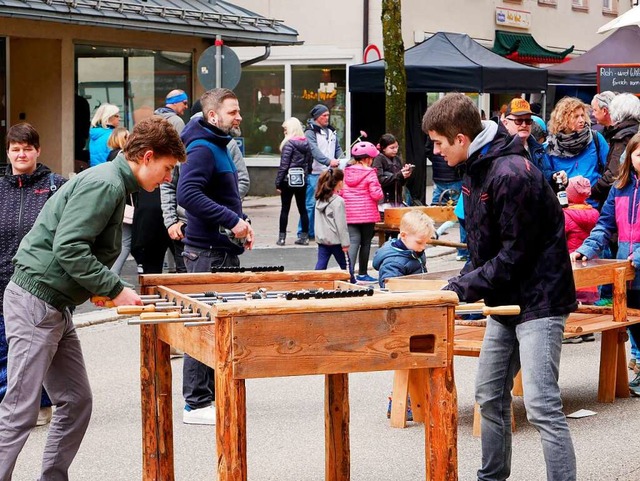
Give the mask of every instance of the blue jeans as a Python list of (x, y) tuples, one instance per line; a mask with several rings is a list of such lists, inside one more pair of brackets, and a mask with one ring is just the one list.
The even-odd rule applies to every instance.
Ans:
[(450, 200), (452, 200), (454, 204), (457, 203), (458, 199), (460, 195), (462, 185), (462, 181), (448, 182), (444, 182), (438, 183), (434, 182), (434, 187), (431, 204), (437, 204), (441, 203), (440, 198), (443, 192), (450, 190), (454, 190), (458, 193), (452, 196), (445, 194), (442, 198), (442, 202), (443, 204)]
[(481, 418), (482, 466), (478, 473), (478, 481), (502, 481), (510, 477), (512, 444), (511, 421), (511, 407), (513, 379), (518, 370), (522, 371), (524, 398), (528, 421), (540, 432), (547, 473), (547, 481), (576, 481), (576, 458), (567, 422), (562, 410), (562, 404), (558, 382), (560, 357), (564, 327), (567, 315), (530, 320), (513, 327), (503, 325), (489, 317), (480, 356), (476, 386), (476, 400), (480, 406)]
[[(310, 238), (315, 238), (314, 222), (315, 216), (315, 192), (319, 176), (319, 174), (309, 174), (306, 178), (307, 185), (305, 202), (309, 223), (308, 233)], [(299, 236), (303, 231), (301, 221), (299, 221), (297, 235)]]

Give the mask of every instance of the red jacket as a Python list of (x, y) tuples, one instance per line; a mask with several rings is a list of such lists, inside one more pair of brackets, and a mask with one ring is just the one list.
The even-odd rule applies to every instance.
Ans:
[(374, 223), (380, 221), (380, 215), (378, 209), (378, 201), (382, 199), (383, 195), (382, 189), (377, 177), (375, 169), (358, 165), (351, 165), (344, 169), (344, 187), (341, 193), (345, 203), (347, 220), (348, 224)]
[(565, 230), (569, 252), (571, 253), (580, 247), (598, 221), (599, 213), (595, 208), (587, 204), (572, 204), (563, 210), (565, 221)]

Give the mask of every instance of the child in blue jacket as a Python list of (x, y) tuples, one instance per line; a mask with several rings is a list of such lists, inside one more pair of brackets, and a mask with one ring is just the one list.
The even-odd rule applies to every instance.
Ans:
[(417, 210), (412, 210), (403, 215), (401, 220), (399, 237), (388, 241), (374, 254), (373, 267), (379, 271), (379, 285), (384, 288), (385, 279), (413, 274), (427, 272), (425, 250), (429, 240), (435, 236), (435, 227), (432, 219), (422, 212)]

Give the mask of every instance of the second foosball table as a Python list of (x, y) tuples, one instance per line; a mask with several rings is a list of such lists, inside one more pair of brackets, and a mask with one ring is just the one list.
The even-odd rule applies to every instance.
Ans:
[(218, 481), (247, 481), (246, 379), (304, 375), (325, 375), (325, 481), (346, 481), (350, 479), (349, 410), (348, 373), (390, 370), (415, 370), (424, 380), (424, 389), (419, 395), (430, 422), (425, 423), (425, 479), (429, 481), (457, 481), (457, 402), (452, 362), (454, 319), (457, 296), (451, 292), (382, 293), (348, 284), (348, 273), (340, 271), (304, 271), (155, 275), (140, 276), (146, 307), (132, 323), (141, 325), (141, 388), (143, 443), (143, 477), (145, 481), (174, 479), (171, 365), (169, 350), (171, 345), (215, 369), (217, 476)]

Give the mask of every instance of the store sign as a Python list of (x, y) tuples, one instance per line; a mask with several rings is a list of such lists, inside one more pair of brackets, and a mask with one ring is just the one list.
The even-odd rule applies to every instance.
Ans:
[(496, 25), (501, 26), (505, 26), (525, 29), (529, 29), (531, 26), (531, 12), (511, 9), (500, 7), (496, 7), (495, 20)]
[(323, 90), (315, 91), (311, 90), (303, 89), (302, 95), (302, 99), (306, 100), (323, 101), (337, 98), (337, 91), (335, 88), (331, 91), (321, 91)]
[(598, 92), (607, 91), (632, 93), (636, 95), (640, 95), (640, 64), (599, 64), (597, 67), (597, 88)]

